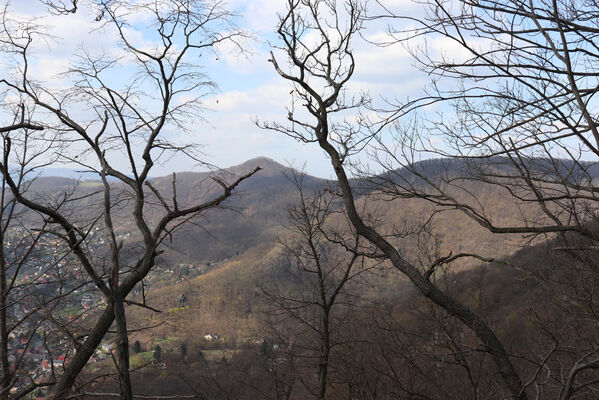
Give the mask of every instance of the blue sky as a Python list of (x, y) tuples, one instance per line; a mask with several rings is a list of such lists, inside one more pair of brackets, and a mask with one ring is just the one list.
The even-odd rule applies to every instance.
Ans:
[[(235, 165), (254, 157), (265, 156), (282, 163), (292, 163), (296, 166), (304, 165), (307, 173), (327, 178), (332, 175), (326, 157), (313, 145), (300, 144), (285, 136), (259, 129), (251, 120), (257, 118), (263, 121), (280, 119), (286, 115), (285, 106), (290, 103), (289, 86), (278, 77), (268, 62), (269, 43), (276, 39), (273, 32), (277, 22), (277, 14), (284, 6), (285, 0), (230, 0), (227, 6), (238, 14), (237, 25), (254, 33), (255, 40), (247, 44), (248, 53), (242, 54), (232, 50), (230, 46), (222, 46), (216, 55), (204, 58), (203, 70), (218, 86), (218, 91), (204, 99), (202, 119), (188, 121), (190, 140), (201, 144), (206, 161), (222, 167)], [(82, 47), (97, 51), (114, 48), (114, 37), (104, 32), (89, 32), (97, 12), (82, 0), (79, 11), (75, 15), (61, 16), (47, 16), (37, 0), (13, 1), (10, 7), (12, 15), (25, 17), (36, 15), (56, 39), (53, 43), (36, 48), (36, 60), (32, 72), (36, 78), (53, 86), (70, 85), (58, 75), (67, 68), (78, 48)], [(367, 91), (375, 98), (381, 97), (401, 99), (417, 96), (427, 83), (427, 78), (416, 70), (408, 53), (401, 45), (378, 47), (359, 39), (354, 44), (357, 70), (349, 89)], [(174, 171), (195, 170), (199, 168), (195, 162), (178, 156), (156, 167), (152, 175), (163, 175)], [(363, 35), (370, 40), (384, 40), (387, 21), (376, 21), (366, 26)], [(387, 0), (387, 5), (405, 13), (420, 13), (419, 6), (406, 0)], [(150, 34), (142, 29), (136, 32), (140, 40), (148, 40)]]

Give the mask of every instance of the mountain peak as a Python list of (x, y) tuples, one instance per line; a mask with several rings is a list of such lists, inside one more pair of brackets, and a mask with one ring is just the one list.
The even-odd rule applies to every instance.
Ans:
[(286, 169), (287, 167), (270, 158), (262, 156), (260, 156), (248, 160), (236, 166), (231, 168), (240, 167), (254, 168), (259, 166), (265, 169), (271, 168), (280, 169)]
[(281, 164), (274, 160), (267, 157), (257, 157), (246, 161), (238, 165), (226, 168), (227, 171), (236, 174), (241, 174), (246, 173), (257, 167), (261, 167), (261, 171), (258, 173), (262, 176), (269, 176), (282, 175), (291, 172), (291, 168)]

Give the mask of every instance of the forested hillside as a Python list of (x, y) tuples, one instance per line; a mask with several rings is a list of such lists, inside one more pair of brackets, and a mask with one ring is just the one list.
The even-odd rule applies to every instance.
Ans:
[[(0, 0), (0, 364), (0, 400), (156, 399), (257, 400), (590, 400), (599, 398), (599, 223), (599, 9), (596, 1), (566, 0), (406, 0)], [(280, 165), (282, 159), (304, 169)]]

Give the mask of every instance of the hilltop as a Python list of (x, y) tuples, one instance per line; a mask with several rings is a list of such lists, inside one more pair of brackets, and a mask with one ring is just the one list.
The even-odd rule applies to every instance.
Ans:
[[(228, 204), (228, 208), (213, 212), (198, 225), (188, 225), (172, 236), (172, 250), (162, 264), (164, 268), (169, 265), (170, 275), (162, 273), (148, 282), (153, 286), (149, 299), (156, 308), (166, 310), (177, 306), (177, 300), (183, 293), (188, 300), (189, 309), (180, 314), (168, 316), (186, 329), (217, 333), (223, 337), (244, 337), (256, 335), (256, 322), (261, 312), (261, 289), (269, 285), (286, 285), (281, 269), (285, 264), (278, 241), (279, 237), (286, 235), (287, 211), (289, 205), (297, 201), (298, 192), (288, 177), (294, 171), (269, 159), (258, 158), (228, 169), (226, 174), (240, 174), (259, 166), (265, 168), (240, 187), (240, 195)], [(434, 214), (429, 223), (441, 255), (451, 252), (477, 252), (489, 257), (507, 257), (522, 247), (523, 241), (519, 235), (493, 235), (457, 210)], [(397, 229), (424, 223), (434, 211), (430, 204), (420, 199), (397, 199), (390, 201), (376, 194), (376, 186), (368, 187), (368, 182), (356, 179), (352, 183), (361, 188), (357, 203), (380, 221), (382, 229), (390, 233)], [(500, 188), (489, 185), (471, 184), (468, 188), (480, 201), (488, 205), (488, 212), (501, 224), (519, 219), (518, 210)], [(371, 277), (373, 288), (367, 295), (371, 298), (387, 299), (394, 298), (407, 287), (404, 278), (393, 269), (384, 268)], [(187, 201), (207, 195), (199, 189), (208, 177), (207, 173), (177, 174), (177, 182), (182, 188), (177, 196)], [(401, 239), (404, 256), (416, 262), (421, 249), (416, 236)], [(332, 182), (306, 175), (302, 180), (307, 193), (317, 188), (334, 187)], [(447, 160), (434, 160), (422, 164), (431, 176), (447, 169)], [(133, 321), (161, 320), (165, 316), (137, 310)], [(478, 265), (478, 260), (466, 259), (453, 266), (456, 271), (469, 269)], [(172, 177), (154, 179), (156, 186), (168, 192)], [(452, 170), (463, 172), (461, 163), (452, 162)], [(332, 220), (333, 224), (343, 225), (343, 217), (339, 215)], [(154, 330), (162, 335), (168, 335), (168, 327)], [(365, 193), (373, 191), (375, 196), (364, 197)]]
[[(211, 176), (229, 181), (258, 167), (262, 168), (256, 175), (241, 184), (233, 197), (222, 208), (214, 210), (175, 231), (164, 244), (164, 253), (159, 257), (157, 270), (147, 278), (149, 304), (158, 309), (167, 310), (177, 306), (177, 299), (184, 293), (191, 311), (172, 317), (192, 330), (200, 329), (222, 335), (251, 336), (256, 328), (255, 322), (260, 310), (260, 289), (268, 284), (285, 285), (284, 278), (279, 272), (284, 263), (278, 239), (286, 234), (288, 207), (297, 202), (298, 192), (292, 178), (297, 172), (270, 159), (259, 157), (220, 171), (210, 172), (184, 172), (176, 174), (177, 201), (182, 206), (209, 199), (220, 189)], [(452, 252), (471, 252), (497, 258), (508, 257), (527, 243), (518, 235), (494, 235), (457, 210), (448, 210), (438, 214), (430, 203), (417, 198), (399, 198), (391, 200), (377, 192), (379, 177), (354, 179), (352, 183), (358, 190), (357, 205), (379, 221), (380, 229), (389, 234), (428, 223), (431, 244), (442, 256)], [(507, 196), (503, 188), (492, 185), (463, 181), (463, 188), (482, 205), (496, 223), (503, 224), (518, 221), (522, 208), (515, 207), (512, 196)], [(32, 189), (44, 195), (71, 187), (78, 195), (99, 190), (98, 181), (78, 181), (67, 178), (39, 177)], [(418, 163), (415, 167), (422, 176), (435, 180), (440, 176), (463, 176), (471, 166), (460, 160), (436, 159)], [(371, 277), (374, 289), (367, 296), (380, 299), (393, 298), (406, 287), (403, 278), (394, 270), (384, 268)], [(417, 235), (396, 238), (406, 258), (417, 263), (423, 245)], [(316, 189), (333, 188), (335, 183), (305, 174), (301, 180), (306, 194), (311, 195)], [(172, 197), (172, 175), (150, 179), (152, 186), (168, 200)], [(152, 198), (146, 212), (152, 222), (164, 212), (157, 200)], [(164, 316), (136, 309), (133, 324)], [(452, 266), (455, 271), (471, 269), (479, 264), (475, 259), (465, 259)], [(129, 232), (130, 216), (122, 215), (117, 228), (124, 233)], [(114, 182), (113, 196), (126, 198), (126, 189)], [(500, 158), (484, 162), (491, 168), (506, 168)], [(345, 224), (340, 214), (330, 222), (341, 227)], [(393, 178), (409, 176), (405, 170), (393, 171)], [(126, 245), (133, 249), (138, 238), (128, 237)], [(94, 206), (94, 195), (81, 200)], [(155, 331), (167, 334), (169, 327), (165, 326)], [(529, 212), (534, 216), (535, 210), (530, 207)]]

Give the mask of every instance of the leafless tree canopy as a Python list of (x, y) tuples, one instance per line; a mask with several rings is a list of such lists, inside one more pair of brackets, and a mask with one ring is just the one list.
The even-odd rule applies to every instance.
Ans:
[[(380, 138), (375, 152), (383, 167), (389, 171), (388, 179), (394, 180), (392, 169), (404, 166), (418, 176), (419, 171), (411, 166), (427, 153), (463, 160), (467, 170), (464, 175), (474, 175), (482, 181), (502, 187), (523, 207), (532, 206), (543, 218), (526, 217), (520, 225), (497, 225), (481, 204), (472, 201), (466, 205), (456, 199), (454, 189), (459, 187), (462, 177), (453, 175), (435, 182), (427, 182), (426, 197), (441, 207), (457, 207), (493, 232), (525, 232), (538, 233), (575, 231), (593, 237), (587, 223), (596, 213), (596, 189), (593, 183), (593, 169), (597, 154), (596, 100), (597, 72), (595, 4), (580, 2), (460, 2), (424, 2), (426, 16), (417, 20), (390, 14), (390, 42), (410, 49), (418, 64), (432, 79), (427, 96), (407, 102), (399, 102), (382, 121), (394, 124), (394, 138), (400, 150)], [(425, 106), (439, 110), (438, 116), (410, 119), (400, 117), (419, 112)], [(400, 196), (422, 191), (401, 182), (391, 191)], [(454, 51), (428, 45), (425, 41), (442, 41)], [(396, 27), (408, 19), (414, 26), (411, 30), (400, 30)]]
[[(559, 346), (545, 348), (546, 357), (530, 379), (522, 375), (492, 326), (433, 278), (439, 267), (462, 257), (474, 257), (486, 262), (494, 261), (479, 254), (450, 254), (439, 258), (423, 270), (402, 257), (394, 241), (360, 215), (346, 170), (350, 165), (386, 199), (422, 199), (433, 205), (431, 216), (457, 209), (491, 232), (536, 235), (558, 233), (562, 251), (592, 251), (593, 246), (579, 246), (567, 232), (576, 232), (595, 241), (596, 190), (592, 175), (598, 142), (595, 116), (596, 70), (596, 4), (564, 2), (422, 2), (426, 11), (422, 18), (397, 15), (382, 6), (382, 14), (368, 17), (359, 2), (289, 1), (287, 13), (279, 19), (280, 53), (273, 52), (271, 61), (280, 76), (294, 85), (293, 95), (302, 98), (305, 114), (289, 113), (290, 124), (268, 123), (262, 125), (307, 143), (317, 143), (330, 158), (345, 205), (345, 213), (358, 234), (374, 245), (432, 303), (470, 328), (493, 360), (509, 398), (526, 398), (533, 382), (542, 382), (541, 373)], [(335, 116), (338, 111), (370, 106), (369, 101), (349, 101), (343, 94), (357, 63), (352, 51), (352, 40), (356, 40), (364, 18), (387, 19), (389, 39), (380, 46), (404, 45), (413, 53), (418, 66), (432, 78), (427, 95), (409, 102), (389, 99), (385, 111), (374, 107), (380, 118), (366, 117), (355, 109), (353, 123)], [(511, 198), (521, 217), (517, 223), (498, 223), (484, 201), (468, 190), (471, 184), (490, 185)], [(580, 390), (592, 383), (581, 378), (577, 387), (574, 383), (579, 366), (591, 367), (597, 347), (593, 343), (577, 355), (581, 357), (570, 365), (571, 380), (562, 382), (559, 398), (571, 398), (574, 385)], [(371, 176), (372, 167), (353, 165), (347, 158), (363, 148), (358, 143), (364, 143), (382, 174)], [(431, 155), (447, 157), (443, 162), (420, 162)], [(432, 47), (439, 42), (451, 45), (448, 49)], [(328, 21), (347, 21), (339, 31), (339, 24)]]
[[(261, 285), (266, 304), (264, 337), (214, 364), (198, 353), (198, 371), (181, 371), (177, 376), (188, 391), (179, 398), (370, 399), (582, 399), (598, 397), (599, 325), (597, 242), (599, 128), (597, 120), (599, 5), (593, 1), (521, 1), (419, 0), (419, 15), (399, 15), (382, 0), (285, 0), (285, 11), (280, 14), (268, 62), (290, 89), (290, 104), (278, 121), (257, 122), (259, 126), (318, 149), (329, 160), (336, 179), (310, 194), (299, 174), (292, 177), (300, 202), (289, 208), (287, 229), (276, 247), (279, 286)], [(6, 3), (0, 13), (0, 97), (0, 399), (27, 398), (46, 387), (54, 399), (109, 396), (130, 400), (149, 396), (134, 393), (130, 358), (128, 309), (159, 311), (146, 302), (145, 284), (176, 229), (226, 205), (242, 183), (261, 168), (228, 174), (205, 162), (194, 134), (204, 116), (204, 99), (218, 90), (201, 65), (220, 45), (231, 45), (243, 52), (252, 35), (235, 25), (235, 15), (217, 0), (39, 0), (49, 14), (66, 20), (86, 9), (97, 13), (89, 22), (90, 31), (114, 37), (119, 47), (108, 51), (84, 45), (61, 74), (48, 82), (35, 75), (40, 47), (61, 45), (38, 21), (15, 17)], [(430, 81), (423, 96), (404, 100), (402, 94), (380, 101), (376, 93), (350, 92), (360, 62), (355, 47), (360, 46), (404, 46)], [(511, 259), (486, 255), (486, 249), (446, 249), (435, 229), (436, 219), (459, 213), (487, 232), (518, 238), (524, 246)], [(151, 178), (157, 167), (175, 157), (184, 157), (212, 170), (202, 198), (176, 196), (182, 185), (174, 173), (169, 184), (160, 186)], [(116, 333), (116, 349), (112, 357), (119, 393), (91, 391), (81, 372), (108, 333)], [(72, 180), (58, 190), (34, 190), (44, 167), (71, 164), (98, 181), (88, 186)], [(403, 277), (392, 296), (375, 301), (361, 292), (371, 290), (370, 273), (392, 271)], [(387, 203), (401, 211), (402, 200), (426, 204), (417, 222), (383, 221), (376, 208)], [(43, 379), (23, 366), (33, 351), (49, 359)], [(369, 44), (364, 33), (371, 23), (387, 26), (386, 40)], [(491, 196), (501, 196), (514, 213), (507, 218), (498, 218)], [(465, 274), (454, 270), (465, 259), (480, 263)], [(141, 41), (135, 34), (136, 28), (151, 33)], [(80, 312), (71, 312), (74, 303), (90, 306)], [(517, 309), (522, 315), (503, 317), (502, 312)], [(187, 362), (187, 344), (183, 342), (181, 363)], [(523, 303), (514, 308), (513, 292)]]
[[(129, 374), (129, 347), (124, 305), (130, 292), (153, 268), (163, 240), (180, 224), (212, 208), (217, 207), (230, 196), (237, 185), (259, 169), (227, 181), (215, 177), (212, 199), (192, 204), (179, 204), (176, 195), (176, 179), (173, 175), (172, 193), (168, 199), (151, 185), (148, 179), (154, 165), (175, 154), (184, 154), (199, 161), (196, 145), (171, 139), (174, 130), (185, 131), (185, 121), (200, 117), (202, 97), (214, 91), (214, 83), (204, 76), (197, 64), (198, 58), (210, 52), (217, 43), (228, 42), (239, 43), (249, 37), (232, 24), (232, 15), (218, 2), (191, 1), (131, 2), (110, 1), (97, 3), (102, 16), (90, 29), (103, 29), (116, 35), (121, 49), (121, 54), (97, 53), (97, 49), (81, 49), (77, 58), (63, 76), (68, 82), (65, 89), (58, 89), (31, 76), (32, 44), (44, 39), (43, 28), (32, 21), (12, 20), (8, 5), (3, 11), (1, 42), (3, 51), (12, 65), (12, 70), (0, 79), (7, 98), (16, 98), (23, 110), (14, 124), (3, 129), (4, 158), (0, 164), (3, 179), (13, 201), (38, 214), (76, 257), (80, 267), (108, 305), (96, 318), (87, 334), (73, 339), (76, 352), (54, 385), (54, 399), (68, 396), (75, 379), (114, 321), (118, 335), (117, 363), (122, 398), (133, 399)], [(14, 159), (33, 155), (18, 152), (12, 142), (24, 145), (28, 141), (44, 148), (38, 160), (27, 160), (34, 168), (53, 161), (76, 163), (102, 180), (101, 190), (92, 193), (91, 207), (81, 210), (73, 209), (74, 194), (65, 196), (61, 204), (30, 196), (12, 173)], [(151, 28), (157, 39), (149, 48), (134, 41), (129, 28), (132, 19), (143, 13), (151, 19)], [(114, 219), (129, 214), (130, 226), (141, 244), (133, 255), (124, 251)], [(76, 13), (78, 3), (74, 1), (69, 4), (65, 2), (48, 2), (52, 9), (61, 14)], [(147, 214), (149, 203), (157, 202), (163, 210), (160, 218), (150, 219)], [(97, 227), (103, 230), (105, 248), (98, 244), (94, 235)], [(11, 376), (4, 376), (7, 386)]]

